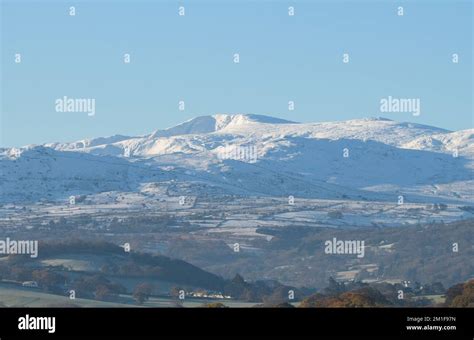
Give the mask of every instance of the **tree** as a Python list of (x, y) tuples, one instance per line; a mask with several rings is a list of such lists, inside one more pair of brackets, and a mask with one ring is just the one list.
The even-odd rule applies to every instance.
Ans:
[(346, 308), (351, 307), (374, 307), (389, 306), (393, 304), (385, 298), (386, 297), (373, 287), (364, 287), (351, 291), (327, 296), (320, 294), (316, 294), (308, 298), (304, 299), (300, 305), (300, 307), (342, 307)]
[(448, 289), (446, 296), (446, 305), (450, 307), (474, 307), (474, 280), (471, 280), (463, 284), (458, 284)]
[(99, 285), (94, 293), (95, 297), (97, 300), (108, 301), (113, 300), (114, 295), (112, 291), (106, 286), (104, 285)]
[(218, 302), (214, 302), (212, 303), (208, 303), (203, 305), (203, 307), (210, 308), (229, 308), (222, 303)]
[(133, 298), (138, 302), (136, 303), (142, 304), (147, 300), (148, 300), (153, 291), (153, 285), (145, 282), (145, 283), (138, 284), (135, 288), (133, 294)]
[(345, 291), (345, 288), (343, 283), (339, 283), (332, 277), (329, 278), (329, 283), (328, 287), (325, 288), (324, 293), (328, 295), (337, 295)]
[(232, 279), (232, 283), (233, 283), (237, 285), (245, 285), (245, 280), (243, 278), (240, 274), (236, 274), (234, 278)]
[(180, 294), (181, 288), (174, 286), (173, 286), (170, 291), (170, 295), (175, 298), (178, 298)]
[(59, 285), (64, 283), (65, 281), (65, 277), (55, 272), (46, 269), (42, 269), (40, 270), (34, 270), (32, 273), (32, 279), (35, 281), (46, 290), (53, 290)]
[(446, 306), (451, 306), (452, 303), (455, 297), (462, 295), (463, 291), (463, 284), (461, 283), (459, 284), (457, 284), (449, 288), (446, 293), (446, 298), (445, 302)]

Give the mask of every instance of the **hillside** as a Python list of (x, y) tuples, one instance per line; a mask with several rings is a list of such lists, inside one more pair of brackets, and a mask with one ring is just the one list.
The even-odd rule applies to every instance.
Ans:
[[(401, 123), (379, 118), (322, 123), (296, 123), (270, 117), (254, 115), (219, 115), (199, 117), (165, 130), (159, 130), (142, 137), (117, 136), (78, 141), (71, 143), (56, 143), (13, 149), (3, 149), (0, 153), (0, 202), (11, 202), (67, 199), (70, 195), (93, 194), (110, 191), (137, 192), (143, 183), (173, 180), (181, 182), (197, 182), (220, 188), (230, 194), (244, 195), (295, 196), (332, 199), (346, 197), (357, 199), (364, 197), (368, 200), (395, 200), (399, 193), (414, 202), (472, 202), (473, 160), (474, 130), (451, 132), (437, 128), (411, 123)], [(458, 157), (451, 156), (455, 150)]]

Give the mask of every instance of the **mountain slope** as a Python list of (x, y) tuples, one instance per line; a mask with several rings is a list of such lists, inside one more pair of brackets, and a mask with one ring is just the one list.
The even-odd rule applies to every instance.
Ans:
[[(221, 188), (230, 194), (247, 195), (293, 196), (330, 199), (395, 200), (399, 194), (406, 193), (414, 201), (450, 200), (467, 202), (472, 201), (474, 129), (454, 132), (418, 124), (397, 122), (379, 118), (374, 118), (322, 123), (296, 123), (266, 116), (252, 115), (219, 115), (198, 117), (171, 128), (140, 137), (117, 136), (91, 139), (72, 143), (53, 143), (42, 146), (0, 150), (0, 201), (34, 201), (40, 199), (64, 199), (73, 194), (91, 194), (109, 191), (137, 191), (143, 183), (173, 180), (180, 182), (197, 182)], [(452, 157), (455, 149), (459, 157)]]

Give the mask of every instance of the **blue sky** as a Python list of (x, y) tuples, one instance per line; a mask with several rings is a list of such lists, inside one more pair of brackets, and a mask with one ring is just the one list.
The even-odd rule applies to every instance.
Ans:
[[(205, 1), (42, 1), (2, 0), (1, 72), (1, 146), (17, 146), (117, 134), (138, 135), (174, 125), (196, 116), (220, 113), (246, 113), (265, 114), (302, 122), (332, 121), (376, 116), (431, 125), (453, 130), (473, 128), (472, 79), (472, 4), (470, 0), (396, 1)], [(409, 113), (379, 113), (380, 100), (389, 96), (403, 98), (420, 98), (422, 115), (414, 117)], [(90, 117), (85, 113), (63, 113), (55, 111), (55, 100), (64, 96), (75, 98), (95, 98), (97, 115)], [(123, 63), (123, 53), (131, 53), (131, 64)], [(15, 53), (22, 53), (22, 63), (14, 63)], [(185, 6), (186, 16), (178, 16), (179, 5)], [(295, 6), (295, 17), (288, 16), (288, 6)], [(240, 53), (240, 64), (233, 63), (233, 53)], [(452, 53), (459, 54), (459, 64), (452, 64)], [(185, 111), (178, 111), (179, 100), (185, 100)], [(76, 16), (69, 16), (69, 6), (76, 6)], [(342, 63), (343, 53), (349, 53), (350, 63)], [(289, 100), (295, 101), (295, 111), (288, 111)], [(404, 17), (397, 16), (397, 8), (404, 6)]]

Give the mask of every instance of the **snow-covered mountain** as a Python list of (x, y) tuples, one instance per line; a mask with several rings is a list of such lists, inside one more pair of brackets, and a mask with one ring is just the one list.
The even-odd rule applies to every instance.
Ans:
[(202, 183), (219, 188), (230, 194), (249, 195), (293, 196), (334, 199), (339, 198), (377, 200), (392, 200), (401, 194), (417, 202), (448, 201), (472, 203), (474, 188), (473, 174), (474, 166), (474, 129), (453, 132), (433, 127), (411, 123), (401, 123), (381, 118), (374, 118), (322, 123), (297, 123), (267, 116), (238, 114), (234, 115), (219, 114), (195, 118), (171, 128), (156, 131), (144, 136), (129, 137), (120, 135), (90, 139), (69, 143), (53, 143), (16, 149), (0, 149), (0, 202), (10, 202), (64, 199), (70, 195), (99, 193), (106, 191), (138, 191), (147, 183), (171, 181)]

